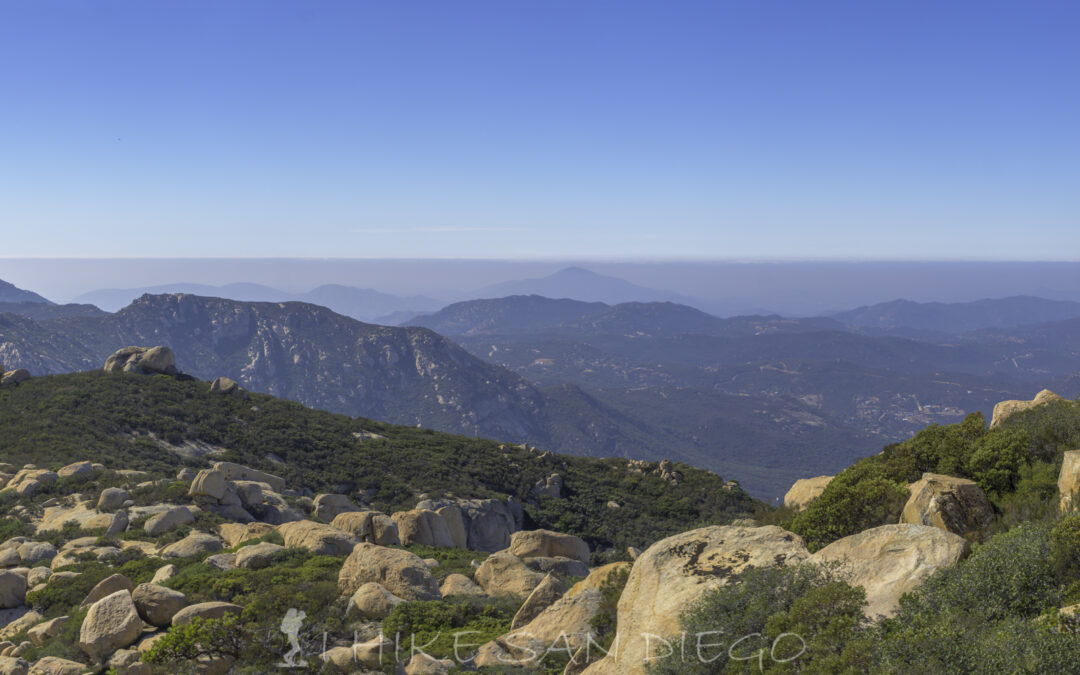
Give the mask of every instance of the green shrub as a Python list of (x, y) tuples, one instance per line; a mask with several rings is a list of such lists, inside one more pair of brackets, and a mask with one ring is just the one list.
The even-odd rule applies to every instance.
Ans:
[[(414, 645), (431, 655), (440, 658), (454, 658), (465, 655), (464, 645), (485, 643), (510, 631), (510, 624), (518, 608), (516, 603), (500, 599), (465, 597), (455, 597), (434, 601), (401, 603), (395, 607), (383, 622), (382, 630), (384, 635), (395, 640), (407, 651)], [(460, 653), (455, 656), (455, 635), (461, 635), (458, 645), (462, 647)]]
[(1080, 580), (1080, 513), (1073, 513), (1062, 518), (1053, 528), (1050, 533), (1050, 551), (1051, 563), (1060, 578), (1068, 580)]

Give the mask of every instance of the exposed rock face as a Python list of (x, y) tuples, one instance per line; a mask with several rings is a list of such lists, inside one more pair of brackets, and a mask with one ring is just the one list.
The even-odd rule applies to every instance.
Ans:
[(157, 584), (144, 583), (136, 587), (132, 594), (132, 599), (139, 615), (146, 623), (159, 627), (170, 627), (173, 618), (187, 603), (186, 596), (182, 593)]
[(522, 528), (522, 519), (517, 512), (520, 508), (520, 504), (516, 504), (517, 508), (494, 499), (476, 499), (472, 500), (424, 500), (417, 505), (417, 509), (437, 510), (447, 506), (458, 506), (461, 511), (466, 532), (467, 549), (489, 552), (502, 551), (510, 545), (510, 535)]
[(422, 545), (449, 548), (454, 547), (455, 543), (449, 527), (445, 520), (434, 511), (423, 509), (417, 509), (409, 511), (394, 513), (391, 517), (397, 526), (398, 532), (403, 545)]
[(785, 495), (784, 500), (784, 506), (800, 511), (806, 508), (809, 503), (821, 495), (835, 476), (822, 475), (812, 478), (800, 479), (796, 481)]
[(342, 513), (362, 511), (361, 509), (351, 502), (345, 495), (337, 494), (319, 494), (314, 498), (315, 516), (328, 523), (332, 522), (336, 517)]
[(561, 557), (573, 559), (588, 564), (590, 557), (590, 551), (586, 542), (578, 537), (542, 529), (517, 532), (512, 535), (508, 552), (521, 558), (534, 558), (538, 557), (549, 558)]
[(1079, 504), (1074, 501), (1074, 494), (1080, 493), (1080, 450), (1071, 450), (1064, 453), (1062, 467), (1059, 474), (1058, 485), (1060, 501), (1060, 510), (1064, 513), (1074, 510)]
[(994, 428), (998, 426), (1009, 417), (1017, 413), (1057, 401), (1063, 401), (1064, 399), (1052, 391), (1044, 389), (1037, 394), (1034, 399), (1030, 401), (1014, 400), (1008, 400), (997, 403), (994, 407), (990, 428)]
[(521, 628), (534, 619), (563, 595), (567, 590), (567, 585), (553, 575), (549, 573), (526, 599), (513, 618), (511, 625), (512, 630)]
[(455, 548), (467, 548), (468, 542), (465, 521), (462, 511), (457, 505), (448, 505), (437, 509), (436, 512), (446, 523)]
[(141, 635), (142, 623), (129, 591), (121, 590), (105, 597), (91, 605), (80, 629), (79, 647), (92, 659), (99, 662), (116, 650), (133, 644)]
[(913, 589), (928, 576), (939, 569), (955, 565), (969, 550), (968, 542), (960, 536), (935, 527), (915, 524), (897, 524), (877, 527), (843, 538), (821, 549), (814, 555), (814, 559), (823, 562), (842, 562), (850, 571), (849, 583), (865, 587), (868, 604), (865, 612), (868, 617), (891, 616), (896, 610), (900, 596)]
[[(576, 651), (585, 645), (594, 632), (591, 622), (600, 610), (602, 601), (601, 586), (612, 575), (629, 569), (630, 565), (626, 563), (614, 563), (595, 570), (548, 606), (538, 615), (525, 625), (517, 626), (516, 621), (513, 632), (485, 645), (481, 649), (477, 664), (503, 668), (517, 664), (524, 667), (535, 667), (539, 665), (536, 661), (547, 649)], [(566, 672), (581, 672), (579, 668)]]
[(378, 583), (395, 596), (408, 600), (435, 600), (441, 597), (438, 584), (421, 558), (407, 551), (383, 547), (368, 543), (361, 543), (356, 546), (346, 560), (339, 574), (338, 585), (343, 595), (353, 595), (363, 584), (371, 582)]
[(564, 579), (575, 578), (585, 578), (589, 573), (588, 565), (578, 560), (562, 557), (531, 557), (533, 558), (522, 558), (528, 567), (542, 573), (552, 573)]
[(294, 521), (278, 527), (287, 548), (304, 548), (318, 555), (343, 556), (349, 554), (358, 542), (357, 538), (351, 534), (328, 525), (311, 521)]
[(395, 606), (406, 601), (391, 593), (378, 583), (369, 582), (360, 586), (351, 599), (352, 605), (360, 612), (361, 616), (368, 620), (381, 620), (386, 618)]
[(171, 621), (173, 626), (185, 625), (195, 618), (212, 619), (220, 619), (228, 614), (240, 614), (243, 608), (235, 604), (224, 602), (206, 602), (187, 606), (176, 613)]
[(487, 594), (494, 596), (505, 595), (512, 596), (520, 601), (524, 601), (543, 581), (546, 575), (532, 570), (519, 558), (509, 553), (504, 552), (490, 555), (475, 572), (476, 580)]
[(971, 480), (930, 473), (924, 473), (921, 479), (909, 487), (911, 495), (903, 510), (900, 522), (932, 526), (963, 536), (969, 533), (977, 533), (993, 521), (993, 508), (981, 489)]
[(564, 480), (562, 475), (556, 473), (551, 475), (544, 479), (537, 481), (532, 490), (532, 494), (537, 497), (545, 496), (554, 499), (561, 499), (564, 495)]
[(104, 368), (107, 373), (163, 374), (174, 375), (178, 373), (175, 364), (175, 356), (170, 348), (162, 346), (149, 348), (132, 346), (121, 349), (116, 352), (107, 359)]
[(809, 561), (811, 557), (800, 537), (776, 526), (754, 527), (712, 526), (675, 535), (652, 545), (635, 562), (618, 605), (618, 639), (610, 654), (584, 671), (592, 675), (599, 673), (644, 673), (647, 666), (644, 635), (671, 636), (681, 631), (679, 617), (686, 608), (709, 590), (725, 585), (732, 577), (750, 566), (761, 567), (798, 564)]
[(423, 652), (413, 655), (404, 670), (405, 675), (446, 675), (456, 664), (451, 659), (436, 659)]
[(207, 469), (199, 472), (193, 480), (187, 494), (197, 501), (217, 503), (224, 498), (227, 490), (225, 474), (221, 471), (214, 469)]
[(377, 544), (381, 546), (396, 546), (401, 544), (397, 527), (392, 518), (380, 512), (374, 511), (344, 512), (333, 519), (331, 526), (350, 533), (357, 537), (359, 541)]

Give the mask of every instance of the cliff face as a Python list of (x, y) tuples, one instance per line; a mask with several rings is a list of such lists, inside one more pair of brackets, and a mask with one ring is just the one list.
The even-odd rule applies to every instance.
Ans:
[(167, 344), (180, 356), (178, 368), (201, 379), (228, 376), (246, 387), (329, 410), (473, 435), (536, 442), (547, 437), (536, 419), (545, 402), (542, 394), (519, 376), (475, 358), (450, 341), (426, 329), (383, 327), (365, 324), (317, 306), (303, 303), (250, 303), (180, 294), (144, 296), (114, 315), (70, 318), (38, 323), (18, 317), (4, 317), (11, 339), (0, 339), (0, 355), (9, 365), (27, 368), (37, 375), (100, 367), (108, 355), (124, 345)]

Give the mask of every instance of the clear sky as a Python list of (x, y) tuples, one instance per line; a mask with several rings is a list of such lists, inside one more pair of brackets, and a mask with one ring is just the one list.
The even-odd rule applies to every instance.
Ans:
[(1080, 3), (913, 0), (692, 2), (574, 1), (147, 0), (77, 2), (10, 0), (0, 3), (0, 227), (3, 256), (184, 256), (698, 258), (1080, 259)]

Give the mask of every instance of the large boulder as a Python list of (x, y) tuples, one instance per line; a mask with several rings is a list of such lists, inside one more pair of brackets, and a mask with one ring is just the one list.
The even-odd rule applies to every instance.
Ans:
[(213, 465), (213, 470), (219, 471), (226, 480), (237, 481), (250, 481), (264, 483), (270, 486), (272, 490), (279, 492), (285, 489), (285, 480), (278, 476), (232, 462), (218, 462)]
[(102, 490), (97, 503), (98, 510), (105, 512), (115, 511), (123, 506), (126, 501), (131, 498), (127, 490), (117, 487), (109, 487)]
[(278, 527), (284, 541), (284, 545), (288, 548), (303, 548), (317, 555), (342, 556), (349, 554), (358, 542), (357, 538), (349, 533), (328, 525), (305, 520), (286, 523)]
[(27, 675), (80, 675), (87, 671), (87, 666), (78, 662), (53, 656), (46, 656), (35, 662), (30, 668)]
[(321, 520), (330, 523), (341, 513), (354, 512), (362, 511), (361, 509), (351, 502), (346, 495), (338, 494), (318, 494), (314, 500), (314, 515)]
[(919, 524), (896, 524), (876, 527), (835, 541), (814, 554), (814, 560), (829, 563), (841, 563), (851, 576), (847, 580), (853, 585), (862, 586), (866, 591), (868, 605), (865, 612), (868, 617), (891, 616), (896, 610), (900, 596), (916, 587), (928, 576), (937, 570), (957, 564), (970, 548), (964, 538), (943, 529)]
[(80, 461), (65, 466), (57, 470), (57, 474), (60, 478), (87, 477), (93, 473), (94, 469), (93, 463), (89, 461)]
[(680, 615), (706, 592), (725, 585), (736, 575), (748, 568), (798, 564), (810, 561), (811, 557), (800, 537), (776, 526), (755, 527), (711, 526), (678, 534), (653, 544), (635, 562), (619, 602), (617, 613), (618, 636), (610, 653), (585, 671), (591, 675), (601, 673), (642, 674), (648, 666), (644, 634), (666, 638), (677, 635), (681, 630)]
[(465, 519), (461, 508), (456, 505), (448, 505), (437, 509), (436, 512), (447, 524), (454, 547), (463, 549), (467, 548), (468, 543)]
[(505, 550), (510, 544), (510, 536), (522, 528), (522, 518), (519, 512), (521, 506), (515, 502), (509, 504), (493, 499), (474, 499), (470, 500), (423, 500), (415, 508), (437, 511), (445, 506), (456, 506), (460, 509), (464, 522), (468, 549), (489, 552)]
[(247, 546), (240, 548), (235, 555), (235, 567), (250, 569), (261, 569), (269, 566), (271, 562), (272, 557), (284, 549), (284, 547), (270, 542), (260, 542), (260, 543)]
[(24, 604), (27, 590), (26, 578), (14, 571), (0, 571), (0, 609), (6, 609), (19, 607)]
[(169, 347), (159, 346), (149, 348), (133, 346), (118, 350), (107, 359), (104, 368), (105, 372), (114, 373), (120, 372), (142, 374), (165, 374), (174, 375), (178, 372), (175, 366), (175, 355)]
[(188, 558), (221, 551), (223, 547), (221, 540), (213, 535), (201, 532), (194, 532), (183, 539), (163, 548), (160, 553), (161, 557), (168, 558)]
[(560, 557), (573, 559), (588, 564), (590, 557), (590, 551), (586, 542), (578, 537), (542, 529), (517, 532), (512, 535), (508, 552), (521, 558), (553, 558)]
[(476, 580), (486, 593), (493, 596), (510, 596), (522, 602), (544, 581), (546, 575), (532, 570), (518, 557), (506, 552), (493, 554), (484, 560), (476, 570), (475, 575)]
[(69, 623), (69, 616), (62, 616), (40, 623), (27, 631), (27, 637), (34, 646), (42, 646), (48, 641), (60, 634), (64, 627)]
[(95, 585), (85, 597), (80, 605), (81, 608), (89, 607), (101, 599), (108, 596), (121, 591), (126, 591), (130, 593), (135, 587), (134, 583), (127, 577), (121, 574), (117, 573), (103, 579)]
[(232, 548), (246, 541), (260, 538), (276, 529), (271, 524), (255, 522), (246, 524), (232, 523), (226, 523), (219, 526), (219, 534), (224, 541), (227, 547)]
[(90, 606), (80, 630), (79, 647), (93, 660), (101, 662), (113, 652), (135, 643), (141, 635), (143, 623), (132, 600), (130, 592), (126, 590), (120, 590), (99, 600)]
[(925, 472), (921, 479), (909, 486), (910, 496), (903, 510), (900, 522), (932, 526), (963, 536), (972, 533), (978, 533), (992, 522), (994, 514), (991, 504), (977, 484), (970, 480)]
[(411, 601), (437, 600), (441, 598), (439, 587), (426, 564), (417, 556), (405, 550), (388, 548), (368, 543), (359, 543), (346, 559), (339, 574), (338, 585), (342, 595), (353, 595), (363, 584), (371, 582), (378, 583), (395, 596)]
[[(605, 581), (615, 574), (624, 573), (630, 569), (629, 563), (615, 563), (596, 569), (549, 605), (529, 622), (519, 626), (516, 620), (512, 632), (482, 647), (477, 665), (499, 668), (516, 665), (533, 669), (540, 665), (537, 661), (550, 651), (574, 652), (590, 643), (595, 637), (595, 630), (592, 623), (602, 607), (603, 598), (601, 589)], [(592, 641), (594, 654), (599, 651)], [(580, 668), (572, 671), (568, 668), (567, 672), (579, 672)]]
[(152, 516), (144, 522), (144, 530), (147, 535), (155, 537), (163, 534), (172, 529), (185, 525), (193, 523), (195, 519), (194, 516), (188, 508), (184, 506), (177, 506)]
[(196, 618), (207, 619), (220, 619), (229, 614), (240, 614), (244, 608), (231, 603), (215, 601), (211, 601), (187, 606), (175, 613), (172, 619), (172, 626), (186, 625)]
[(1071, 450), (1064, 453), (1062, 466), (1059, 474), (1058, 485), (1060, 510), (1064, 513), (1074, 510), (1080, 503), (1074, 502), (1074, 495), (1080, 494), (1080, 450)]
[(0, 675), (28, 675), (30, 666), (29, 662), (20, 657), (10, 656), (0, 656)]
[(422, 509), (394, 513), (391, 517), (396, 525), (402, 544), (406, 546), (413, 545), (419, 545), (452, 548), (455, 544), (453, 536), (446, 521), (434, 511)]
[(183, 593), (166, 587), (151, 583), (146, 583), (138, 585), (131, 595), (139, 615), (148, 624), (162, 628), (170, 626), (173, 618), (187, 603), (186, 597)]
[(534, 619), (563, 595), (568, 590), (567, 585), (554, 575), (549, 573), (525, 600), (513, 618), (511, 625), (512, 630), (520, 629)]
[(225, 474), (221, 471), (214, 469), (206, 469), (199, 472), (193, 480), (189, 488), (188, 495), (198, 502), (211, 503), (217, 504), (226, 496), (227, 488)]
[(470, 578), (461, 574), (453, 573), (446, 576), (440, 587), (440, 592), (443, 597), (458, 596), (465, 596), (486, 597), (487, 593), (477, 584)]
[(801, 511), (806, 508), (809, 503), (821, 495), (835, 476), (823, 475), (811, 478), (798, 479), (785, 495), (783, 503), (785, 507)]
[(373, 582), (368, 582), (360, 586), (352, 596), (351, 603), (364, 619), (374, 621), (380, 621), (388, 616), (395, 606), (406, 601), (394, 595), (380, 584)]
[(1054, 402), (1066, 400), (1053, 392), (1045, 389), (1037, 394), (1031, 401), (1015, 400), (1001, 401), (994, 406), (990, 428), (994, 428), (1002, 424), (1004, 420), (1017, 413)]
[(248, 395), (247, 390), (242, 387), (235, 381), (227, 377), (222, 376), (214, 379), (209, 390), (213, 393), (217, 393), (230, 396), (241, 399), (246, 399)]
[(350, 533), (357, 537), (358, 541), (371, 543), (383, 546), (395, 546), (402, 545), (396, 524), (391, 517), (377, 511), (358, 511), (341, 513), (333, 519), (331, 526)]

